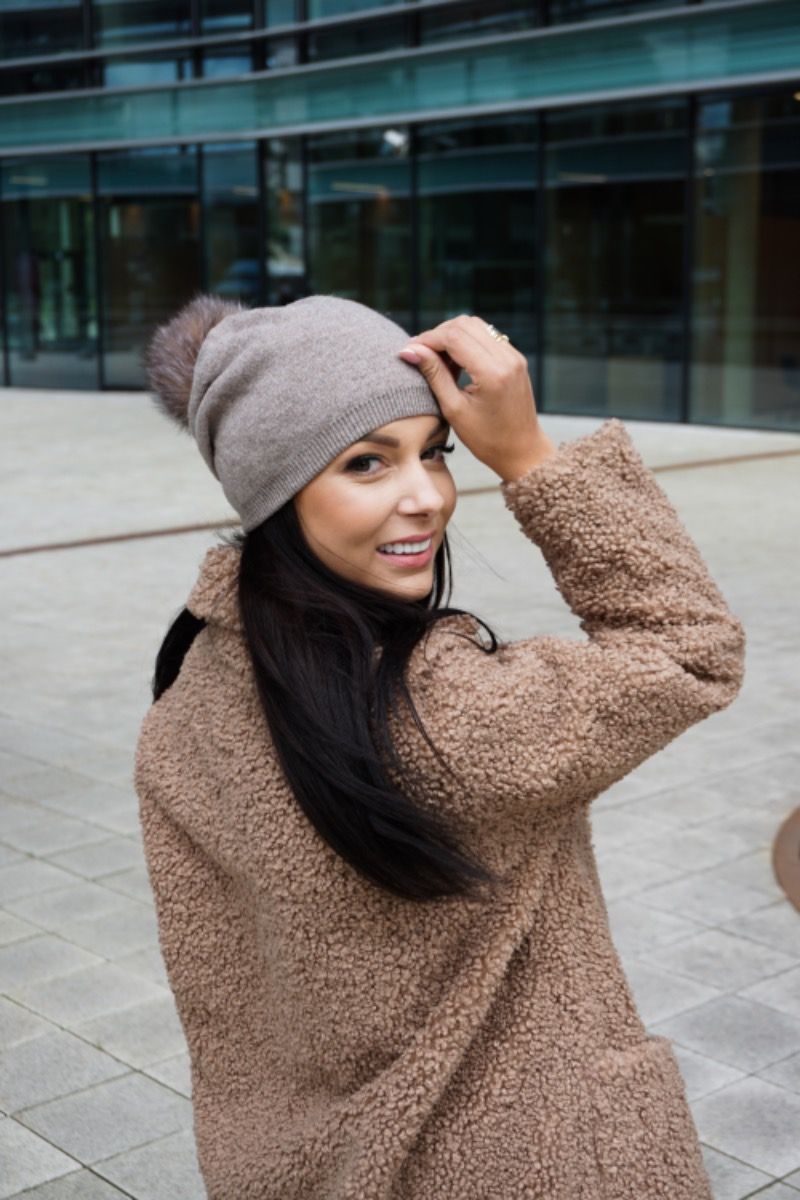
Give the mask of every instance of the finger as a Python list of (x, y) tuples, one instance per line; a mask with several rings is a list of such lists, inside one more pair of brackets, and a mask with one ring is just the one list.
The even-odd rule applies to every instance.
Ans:
[[(463, 398), (451, 370), (442, 356), (429, 346), (413, 338), (406, 349), (410, 351), (418, 350), (419, 362), (412, 363), (424, 376), (440, 407), (445, 418), (451, 421), (458, 410)], [(398, 353), (402, 357), (408, 352), (404, 350)]]
[(416, 335), (413, 340), (440, 353), (446, 353), (462, 368), (467, 370), (473, 379), (480, 377), (489, 378), (495, 376), (508, 361), (506, 356), (498, 353), (496, 348), (498, 344), (487, 332), (484, 336), (469, 317), (464, 316), (452, 319)]
[[(490, 354), (494, 355), (498, 360), (507, 364), (522, 359), (527, 367), (527, 359), (508, 341), (489, 332), (489, 324), (482, 318), (475, 315), (462, 314), (450, 320), (463, 324)], [(433, 330), (426, 330), (425, 333), (429, 333)], [(450, 323), (443, 321), (442, 325)]]

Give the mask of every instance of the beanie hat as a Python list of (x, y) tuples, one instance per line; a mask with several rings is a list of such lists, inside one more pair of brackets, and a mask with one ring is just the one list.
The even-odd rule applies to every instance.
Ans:
[(246, 533), (270, 516), (348, 446), (387, 422), (414, 415), (442, 415), (433, 393), (419, 370), (396, 356), (410, 338), (398, 324), (359, 302), (330, 295), (311, 295), (283, 306), (250, 308), (215, 296), (199, 294), (153, 335), (144, 353), (145, 372), (157, 406), (195, 437), (202, 457), (219, 480)]

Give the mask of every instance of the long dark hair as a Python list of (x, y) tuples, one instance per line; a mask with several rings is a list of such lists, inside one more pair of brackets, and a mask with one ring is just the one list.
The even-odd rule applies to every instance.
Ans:
[[(425, 901), (447, 896), (482, 899), (482, 885), (496, 885), (498, 876), (468, 854), (441, 815), (411, 799), (416, 787), (424, 794), (424, 784), (397, 755), (390, 734), (390, 716), (403, 703), (439, 761), (443, 758), (424, 728), (404, 678), (406, 664), (416, 643), (437, 620), (465, 611), (442, 604), (452, 591), (452, 565), (446, 535), (435, 557), (433, 587), (425, 599), (410, 600), (348, 580), (332, 571), (316, 556), (305, 541), (292, 499), (276, 512), (247, 534), (238, 530), (224, 539), (241, 551), (238, 597), (243, 629), (261, 702), (279, 762), (297, 801), (322, 838), (361, 875), (403, 899)], [(157, 654), (152, 695), (156, 701), (177, 677), (186, 651), (205, 622), (184, 609), (172, 624)], [(475, 642), (485, 653), (495, 653), (499, 641), (484, 620), (476, 618), (490, 636), (490, 646)], [(395, 786), (387, 772), (391, 767), (399, 772), (403, 787)]]

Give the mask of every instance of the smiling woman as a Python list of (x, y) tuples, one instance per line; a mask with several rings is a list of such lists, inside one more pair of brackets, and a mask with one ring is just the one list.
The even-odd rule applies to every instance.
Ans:
[[(347, 579), (420, 601), (433, 589), (433, 562), (457, 502), (456, 488), (444, 457), (454, 449), (441, 436), (450, 427), (442, 417), (431, 424), (430, 416), (406, 417), (372, 431), (338, 456), (295, 496), (295, 508), (307, 542), (321, 561)], [(381, 445), (382, 454), (358, 453), (361, 446)]]
[[(237, 569), (238, 609), (252, 677), (276, 753), (300, 809), (324, 840), (361, 876), (398, 897), (419, 901), (445, 896), (473, 896), (494, 877), (463, 845), (440, 813), (421, 804), (425, 782), (397, 755), (389, 723), (405, 708), (418, 721), (404, 673), (415, 647), (437, 624), (465, 612), (448, 606), (452, 582), (446, 529), (458, 497), (446, 461), (449, 424), (420, 372), (397, 358), (408, 337), (396, 325), (360, 304), (331, 297), (309, 297), (282, 308), (246, 310), (217, 298), (200, 296), (157, 332), (146, 357), (151, 386), (163, 410), (192, 427), (202, 452), (242, 516), (243, 531), (228, 536)], [(178, 677), (186, 651), (203, 624), (197, 605), (181, 612), (164, 640), (157, 659), (153, 695), (157, 701)], [(310, 398), (318, 377), (291, 359), (303, 329), (312, 363), (316, 349), (329, 392), (316, 411)], [(336, 341), (348, 323), (364, 348), (335, 374), (323, 337)], [(275, 420), (268, 422), (263, 395), (271, 395)], [(240, 413), (241, 436), (232, 431), (231, 411)], [(411, 542), (431, 539), (427, 549), (413, 554)], [(264, 487), (271, 468), (282, 489)], [(491, 654), (499, 643), (482, 621), (489, 634)], [(373, 425), (375, 415), (397, 418)]]

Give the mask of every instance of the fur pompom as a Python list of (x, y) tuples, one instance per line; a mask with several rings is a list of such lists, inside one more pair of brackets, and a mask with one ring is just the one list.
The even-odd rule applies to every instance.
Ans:
[(227, 316), (246, 310), (244, 305), (215, 296), (199, 293), (166, 323), (158, 327), (144, 350), (143, 363), (149, 388), (158, 408), (184, 428), (188, 428), (188, 407), (195, 364), (203, 341), (212, 328)]

